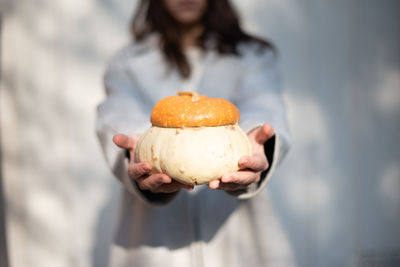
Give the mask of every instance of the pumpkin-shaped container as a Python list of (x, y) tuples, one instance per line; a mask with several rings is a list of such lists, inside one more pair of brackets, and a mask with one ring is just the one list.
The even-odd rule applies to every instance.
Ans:
[(252, 148), (247, 136), (238, 124), (240, 115), (238, 109), (229, 101), (219, 98), (211, 98), (192, 92), (178, 92), (176, 96), (167, 97), (159, 101), (153, 109), (151, 116), (152, 127), (141, 136), (136, 146), (136, 159), (140, 162), (150, 162), (153, 167), (152, 173), (161, 172), (182, 183), (190, 185), (203, 184), (222, 177), (226, 173), (237, 171), (240, 157), (252, 154)]

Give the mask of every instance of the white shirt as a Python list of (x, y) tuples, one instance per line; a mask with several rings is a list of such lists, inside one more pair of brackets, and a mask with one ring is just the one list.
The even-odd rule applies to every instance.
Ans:
[(198, 89), (199, 82), (203, 72), (203, 66), (204, 60), (203, 53), (201, 49), (197, 47), (189, 47), (185, 52), (187, 58), (191, 67), (191, 73), (189, 77), (183, 79), (182, 84), (180, 91), (197, 91)]
[[(244, 44), (240, 48), (243, 56), (222, 55), (213, 50), (188, 52), (193, 71), (191, 76), (183, 81), (178, 72), (170, 68), (158, 46), (145, 43), (136, 43), (119, 51), (111, 60), (104, 78), (107, 98), (98, 106), (97, 133), (105, 155), (112, 171), (124, 187), (114, 243), (111, 248), (111, 257), (110, 266), (117, 267), (135, 266), (140, 267), (210, 266), (226, 267), (293, 266), (290, 247), (283, 233), (266, 193), (263, 189), (288, 148), (289, 136), (285, 111), (279, 88), (279, 81), (273, 53), (267, 49), (261, 54), (250, 44)], [(245, 131), (266, 122), (274, 127), (276, 137), (272, 148), (266, 153), (272, 155), (269, 171), (258, 185), (234, 194), (228, 194), (219, 190), (212, 190), (204, 186), (199, 186), (195, 195), (182, 189), (179, 193), (163, 195), (148, 194), (138, 188), (128, 174), (128, 161), (125, 156), (125, 151), (116, 147), (111, 138), (118, 133), (130, 134), (143, 132), (151, 126), (149, 118), (152, 108), (161, 98), (172, 95), (183, 87), (211, 97), (220, 97), (234, 102), (241, 113), (240, 127)]]

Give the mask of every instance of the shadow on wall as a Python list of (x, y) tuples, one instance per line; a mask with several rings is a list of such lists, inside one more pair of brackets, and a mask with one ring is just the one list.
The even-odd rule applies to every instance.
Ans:
[[(2, 157), (3, 153), (2, 151), (1, 140), (0, 143), (0, 267), (7, 267), (8, 265), (8, 255), (7, 244), (6, 240), (7, 240), (5, 221), (6, 221), (5, 215), (5, 211), (4, 207), (5, 207), (3, 192), (3, 174), (1, 170), (3, 169), (2, 166)], [(0, 12), (0, 43), (1, 45), (2, 29), (2, 15)], [(1, 61), (1, 46), (0, 48), (0, 63)], [(2, 129), (0, 127), (0, 138)], [(1, 78), (1, 73), (0, 76), (0, 84), (2, 79)], [(1, 65), (0, 67), (0, 74), (1, 72)]]
[[(2, 61), (2, 100), (7, 103), (1, 106), (2, 132), (7, 128), (7, 135), (2, 135), (2, 154), (6, 149), (7, 157), (2, 159), (7, 172), (6, 181), (9, 230), (14, 246), (10, 253), (14, 266), (25, 266), (25, 262), (33, 260), (39, 265), (51, 263), (58, 266), (72, 263), (76, 266), (86, 266), (93, 260), (95, 267), (107, 263), (108, 247), (111, 241), (112, 225), (116, 216), (117, 189), (111, 186), (117, 184), (107, 170), (95, 135), (94, 122), (96, 105), (102, 96), (101, 79), (106, 60), (122, 42), (125, 31), (121, 25), (127, 20), (126, 8), (132, 5), (131, 1), (108, 1), (113, 7), (105, 1), (99, 3), (91, 1), (49, 1), (45, 0), (28, 2), (17, 1), (1, 1), (1, 12), (7, 12), (7, 39), (1, 43), (7, 45), (7, 59)], [(92, 239), (96, 239), (93, 258), (88, 255), (93, 245)], [(32, 248), (27, 253), (23, 248), (28, 246)], [(96, 234), (92, 234), (96, 225)]]
[[(288, 232), (301, 266), (344, 266), (355, 257), (361, 265), (364, 251), (369, 248), (373, 251), (400, 248), (399, 232), (400, 216), (399, 168), (400, 150), (400, 117), (399, 74), (400, 70), (398, 9), (400, 2), (396, 0), (364, 2), (353, 0), (299, 2), (294, 0), (236, 1), (249, 27), (271, 38), (277, 45), (281, 55), (282, 69), (294, 142), (290, 153), (268, 186), (275, 209)], [(22, 141), (7, 153), (7, 169), (16, 169), (23, 179), (13, 181), (22, 184), (19, 188), (30, 188), (29, 192), (37, 190), (36, 194), (29, 195), (32, 207), (36, 208), (37, 214), (29, 214), (30, 229), (42, 230), (29, 233), (30, 242), (47, 250), (48, 256), (54, 255), (53, 247), (68, 255), (58, 256), (67, 262), (82, 262), (78, 259), (85, 256), (87, 246), (94, 245), (91, 256), (92, 267), (105, 267), (108, 262), (108, 250), (113, 236), (112, 225), (116, 221), (119, 198), (119, 185), (105, 167), (94, 132), (93, 120), (96, 102), (100, 97), (101, 72), (107, 59), (122, 43), (128, 32), (124, 28), (137, 1), (120, 0), (80, 1), (27, 1), (5, 1), (7, 14), (18, 12), (19, 41), (27, 44), (16, 59), (19, 69), (3, 70), (2, 85), (7, 88), (13, 110), (9, 111), (16, 125), (12, 130)], [(22, 198), (7, 203), (12, 217), (21, 224), (21, 229), (26, 229), (26, 198)], [(72, 213), (80, 222), (60, 219), (61, 225), (54, 225), (54, 221), (46, 220), (48, 213), (46, 208), (64, 218)], [(66, 240), (72, 234), (81, 235), (69, 248), (53, 246), (60, 240)], [(47, 198), (38, 188), (46, 192), (57, 192)], [(50, 153), (43, 153), (42, 148), (47, 145)], [(9, 139), (7, 148), (14, 144)]]

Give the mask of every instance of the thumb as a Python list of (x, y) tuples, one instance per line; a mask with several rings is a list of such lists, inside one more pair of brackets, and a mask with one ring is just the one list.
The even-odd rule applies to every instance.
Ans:
[(122, 134), (118, 134), (113, 137), (113, 142), (119, 147), (125, 149), (132, 149), (135, 147), (137, 140), (127, 135)]
[(263, 145), (263, 144), (275, 134), (273, 127), (269, 124), (264, 124), (263, 126), (259, 128), (255, 138), (256, 142)]

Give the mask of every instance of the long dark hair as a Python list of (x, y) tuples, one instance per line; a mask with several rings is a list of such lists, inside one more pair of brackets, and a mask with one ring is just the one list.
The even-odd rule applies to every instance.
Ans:
[[(177, 23), (169, 13), (161, 0), (142, 0), (132, 21), (131, 30), (133, 37), (138, 41), (142, 41), (150, 34), (155, 32), (161, 35), (160, 46), (167, 60), (172, 66), (176, 66), (183, 77), (188, 77), (191, 71), (190, 66), (182, 50), (181, 39), (181, 33)], [(229, 0), (208, 0), (207, 7), (202, 19), (203, 20), (204, 30), (198, 41), (200, 47), (205, 49), (205, 41), (212, 36), (215, 41), (215, 48), (221, 54), (230, 54), (239, 55), (238, 44), (242, 42), (254, 42), (259, 44), (260, 48), (267, 48), (274, 49), (271, 43), (245, 33), (240, 26), (239, 17), (237, 13), (229, 2)]]

